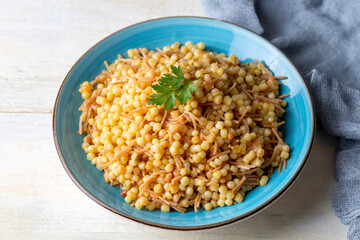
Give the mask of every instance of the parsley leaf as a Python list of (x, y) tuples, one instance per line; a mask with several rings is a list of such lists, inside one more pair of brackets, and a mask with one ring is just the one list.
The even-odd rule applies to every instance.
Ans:
[(192, 96), (192, 92), (196, 91), (197, 89), (197, 85), (194, 83), (188, 82), (188, 84), (186, 84), (180, 87), (179, 89), (175, 91), (175, 94), (177, 94), (177, 98), (176, 98), (181, 104), (185, 104), (189, 98), (190, 100)]
[(160, 106), (164, 105), (164, 110), (170, 109), (175, 106), (177, 100), (182, 104), (186, 103), (188, 99), (191, 99), (193, 92), (197, 90), (197, 84), (192, 82), (198, 79), (190, 80), (185, 80), (182, 70), (180, 66), (178, 68), (172, 65), (171, 64), (171, 69), (174, 75), (169, 74), (165, 74), (160, 78), (158, 80), (158, 84), (152, 85), (152, 89), (157, 93), (151, 94), (147, 105), (156, 105)]
[(175, 106), (175, 95), (171, 92), (164, 94), (152, 94), (150, 97), (149, 101), (148, 101), (147, 105), (160, 105), (164, 104), (164, 109), (166, 110), (174, 106)]
[(171, 65), (171, 69), (174, 74), (180, 78), (185, 79), (183, 75), (183, 74), (182, 70), (180, 66), (177, 68), (175, 66)]
[(183, 78), (176, 77), (172, 75), (168, 74), (164, 74), (164, 76), (159, 79), (158, 82), (163, 86), (167, 86), (172, 88), (173, 89), (177, 89), (183, 84), (184, 80)]

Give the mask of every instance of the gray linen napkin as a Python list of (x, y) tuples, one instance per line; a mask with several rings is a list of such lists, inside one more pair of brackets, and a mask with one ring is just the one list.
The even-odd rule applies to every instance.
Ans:
[(309, 86), (317, 112), (323, 126), (328, 133), (340, 137), (340, 145), (337, 152), (335, 176), (338, 183), (333, 189), (331, 195), (331, 204), (336, 216), (345, 224), (350, 224), (347, 237), (351, 240), (360, 240), (360, 73), (360, 1), (356, 0), (343, 1), (339, 0), (301, 0), (297, 1), (279, 0), (266, 1), (244, 0), (199, 0), (208, 16), (227, 21), (242, 26), (262, 35), (281, 49), (295, 64)]

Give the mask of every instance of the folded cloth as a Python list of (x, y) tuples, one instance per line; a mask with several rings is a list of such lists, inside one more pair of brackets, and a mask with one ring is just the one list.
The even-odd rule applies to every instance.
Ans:
[(337, 217), (345, 224), (349, 224), (348, 239), (353, 240), (360, 240), (360, 86), (359, 74), (360, 54), (360, 1), (356, 0), (343, 1), (339, 0), (302, 0), (296, 1), (278, 0), (266, 1), (244, 0), (199, 0), (207, 15), (242, 26), (262, 35), (282, 50), (291, 60), (295, 64), (307, 83), (313, 97), (318, 116), (323, 126), (328, 133), (340, 137), (339, 150), (337, 151), (335, 176), (338, 183), (333, 189), (331, 195), (331, 205)]

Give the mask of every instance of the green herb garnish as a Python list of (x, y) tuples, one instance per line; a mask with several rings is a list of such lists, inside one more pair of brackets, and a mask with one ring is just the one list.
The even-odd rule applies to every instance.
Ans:
[(147, 105), (157, 105), (162, 106), (164, 103), (164, 110), (174, 107), (177, 99), (182, 105), (186, 103), (188, 99), (191, 99), (193, 92), (197, 90), (197, 84), (192, 82), (200, 78), (198, 78), (191, 80), (187, 80), (184, 78), (182, 70), (180, 66), (177, 68), (171, 64), (171, 69), (174, 75), (169, 74), (165, 74), (160, 78), (158, 80), (158, 84), (152, 85), (152, 89), (157, 92), (151, 95)]

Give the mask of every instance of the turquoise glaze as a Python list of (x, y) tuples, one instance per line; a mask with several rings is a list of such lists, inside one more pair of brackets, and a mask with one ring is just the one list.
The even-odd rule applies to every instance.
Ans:
[[(125, 217), (154, 226), (176, 229), (202, 229), (227, 224), (254, 214), (268, 205), (286, 190), (295, 179), (304, 165), (310, 150), (314, 133), (314, 114), (310, 97), (303, 80), (293, 65), (278, 49), (258, 35), (234, 25), (216, 20), (193, 17), (176, 17), (152, 20), (134, 25), (113, 34), (100, 42), (83, 55), (70, 71), (61, 86), (54, 109), (54, 138), (59, 155), (67, 172), (80, 189), (97, 202), (107, 208)], [(160, 48), (178, 41), (184, 44), (187, 40), (196, 43), (200, 41), (205, 43), (206, 49), (227, 54), (234, 54), (241, 60), (258, 59), (265, 62), (277, 76), (288, 76), (287, 80), (282, 81), (281, 94), (289, 93), (291, 97), (287, 97), (288, 105), (284, 119), (286, 123), (282, 130), (285, 134), (285, 140), (291, 147), (291, 157), (288, 161), (287, 168), (280, 173), (275, 172), (270, 178), (269, 183), (264, 187), (257, 187), (247, 194), (243, 203), (207, 211), (200, 209), (197, 213), (190, 209), (184, 214), (173, 211), (169, 213), (158, 211), (137, 210), (126, 203), (120, 195), (121, 190), (105, 182), (103, 176), (103, 172), (98, 171), (87, 159), (81, 147), (82, 137), (77, 134), (80, 113), (78, 109), (82, 102), (78, 89), (81, 82), (93, 80), (104, 68), (104, 61), (113, 62), (119, 53), (126, 57), (127, 49), (143, 47), (150, 49)]]

